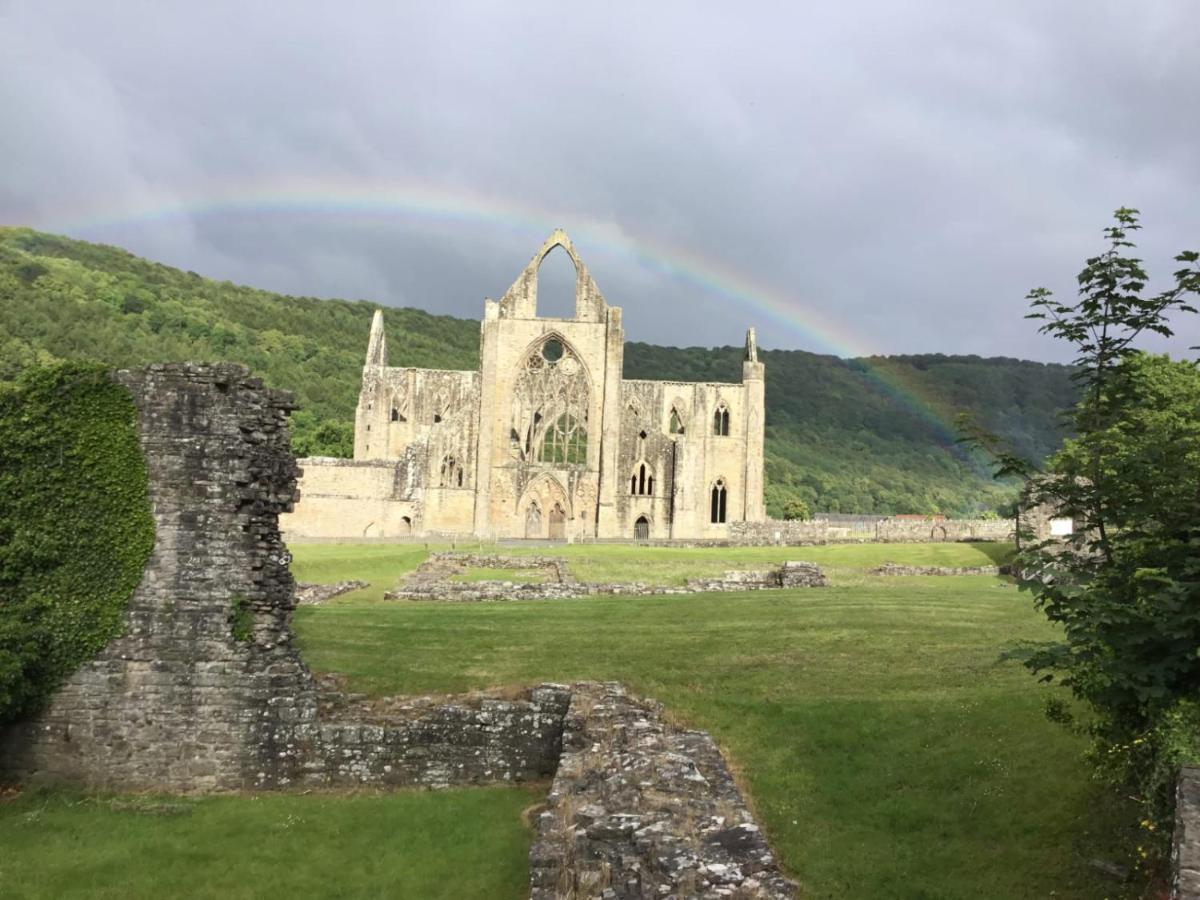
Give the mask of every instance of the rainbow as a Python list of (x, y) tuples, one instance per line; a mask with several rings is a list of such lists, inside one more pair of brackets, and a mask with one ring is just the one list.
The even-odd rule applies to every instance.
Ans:
[(742, 305), (798, 337), (814, 351), (863, 360), (867, 377), (886, 394), (926, 422), (945, 443), (952, 445), (957, 435), (951, 413), (901, 374), (870, 359), (883, 355), (863, 344), (848, 327), (825, 316), (813, 303), (803, 301), (714, 258), (706, 257), (654, 235), (630, 233), (621, 226), (582, 215), (534, 208), (495, 195), (433, 188), (420, 184), (390, 184), (276, 179), (236, 187), (226, 183), (195, 189), (185, 196), (139, 201), (112, 199), (64, 214), (42, 217), (39, 228), (96, 237), (115, 227), (211, 216), (309, 215), (350, 216), (358, 220), (400, 219), (449, 224), (463, 223), (520, 231), (539, 242), (555, 226), (566, 229), (586, 259), (595, 252), (633, 262), (640, 267)]

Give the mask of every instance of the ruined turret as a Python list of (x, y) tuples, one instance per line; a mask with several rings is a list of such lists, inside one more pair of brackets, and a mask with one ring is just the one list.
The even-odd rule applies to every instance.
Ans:
[(373, 317), (365, 363), (365, 366), (387, 366), (387, 352), (382, 310), (376, 310)]

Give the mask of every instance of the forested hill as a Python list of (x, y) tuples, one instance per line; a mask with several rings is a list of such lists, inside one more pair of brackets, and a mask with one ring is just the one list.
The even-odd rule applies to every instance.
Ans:
[[(247, 364), (272, 385), (293, 390), (303, 408), (294, 418), (294, 442), (299, 453), (347, 452), (373, 303), (286, 296), (217, 281), (141, 259), (119, 249), (16, 228), (0, 227), (0, 380), (12, 379), (24, 367), (66, 359), (91, 359), (122, 367), (154, 361), (235, 361)], [(1030, 456), (1044, 457), (1062, 438), (1057, 412), (1073, 402), (1067, 368), (1015, 360), (934, 355), (844, 360), (800, 351), (762, 351), (767, 370), (767, 487), (769, 509), (778, 514), (787, 498), (799, 496), (813, 509), (846, 512), (979, 512), (1008, 502), (1013, 490), (994, 484), (981, 465), (960, 453), (945, 425), (957, 411), (968, 411)], [(478, 356), (479, 322), (391, 307), (386, 313), (391, 364), (446, 368), (475, 368)], [(680, 380), (740, 380), (741, 348), (666, 348), (632, 342), (626, 347), (626, 377)]]

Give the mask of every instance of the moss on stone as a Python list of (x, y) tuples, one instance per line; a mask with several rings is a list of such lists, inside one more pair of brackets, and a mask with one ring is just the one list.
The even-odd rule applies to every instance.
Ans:
[(148, 499), (148, 474), (138, 441), (135, 407), (128, 392), (113, 381), (104, 366), (71, 363), (25, 371), (17, 382), (0, 387), (0, 722), (11, 721), (36, 710), (64, 678), (104, 647), (121, 629), (123, 609), (137, 585), (154, 542), (154, 523)]

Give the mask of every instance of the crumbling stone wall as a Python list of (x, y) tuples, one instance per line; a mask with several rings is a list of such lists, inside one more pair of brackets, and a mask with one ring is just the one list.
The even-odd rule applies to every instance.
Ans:
[(866, 574), (888, 576), (945, 576), (968, 575), (993, 575), (1006, 574), (1007, 567), (992, 566), (959, 567), (921, 566), (903, 565), (889, 562), (870, 570)]
[(328, 787), (350, 787), (362, 785), (411, 786), (440, 788), (452, 785), (537, 780), (552, 776), (558, 765), (563, 725), (571, 690), (563, 685), (543, 684), (508, 699), (481, 695), (442, 699), (423, 697), (368, 698), (344, 693), (334, 685), (323, 693), (317, 728), (304, 730), (317, 742), (316, 752), (306, 753), (297, 774), (298, 784)]
[(872, 529), (856, 531), (836, 526), (823, 519), (799, 521), (767, 519), (763, 521), (733, 522), (730, 526), (730, 543), (747, 546), (824, 544), (829, 543), (921, 543), (925, 542), (1014, 541), (1016, 536), (1016, 522), (1008, 519), (914, 519), (891, 517), (879, 520)]
[(1176, 820), (1172, 861), (1173, 875), (1172, 900), (1200, 900), (1200, 767), (1184, 767), (1179, 776), (1177, 790)]
[(576, 897), (636, 898), (699, 897), (793, 898), (798, 890), (781, 872), (712, 738), (704, 732), (682, 730), (663, 722), (661, 705), (630, 697), (616, 684), (576, 684), (573, 689), (563, 737), (563, 753), (530, 855), (530, 900)]
[(286, 415), (292, 407), (290, 395), (266, 389), (240, 365), (165, 365), (115, 376), (133, 395), (157, 530), (155, 547), (126, 611), (124, 632), (66, 682), (41, 714), (0, 734), (0, 776), (60, 781), (101, 788), (200, 791), (309, 785), (384, 784), (441, 785), (547, 777), (557, 756), (566, 697), (546, 689), (518, 698), (474, 698), (367, 705), (319, 689), (293, 647), (290, 617), (295, 600), (288, 553), (279, 535), (278, 515), (294, 502), (297, 469), (289, 448)]
[(289, 395), (266, 389), (242, 367), (171, 365), (117, 373), (116, 379), (130, 390), (138, 413), (138, 428), (149, 471), (149, 491), (156, 524), (155, 547), (125, 613), (125, 632), (71, 677), (40, 716), (10, 729), (0, 739), (0, 774), (40, 776), (106, 787), (194, 790), (234, 788), (272, 779), (280, 727), (314, 719), (317, 705), (309, 676), (292, 647), (289, 623), (293, 589), (288, 554), (278, 534), (277, 515), (293, 503), (297, 471), (289, 449), (286, 416), (293, 406)]

